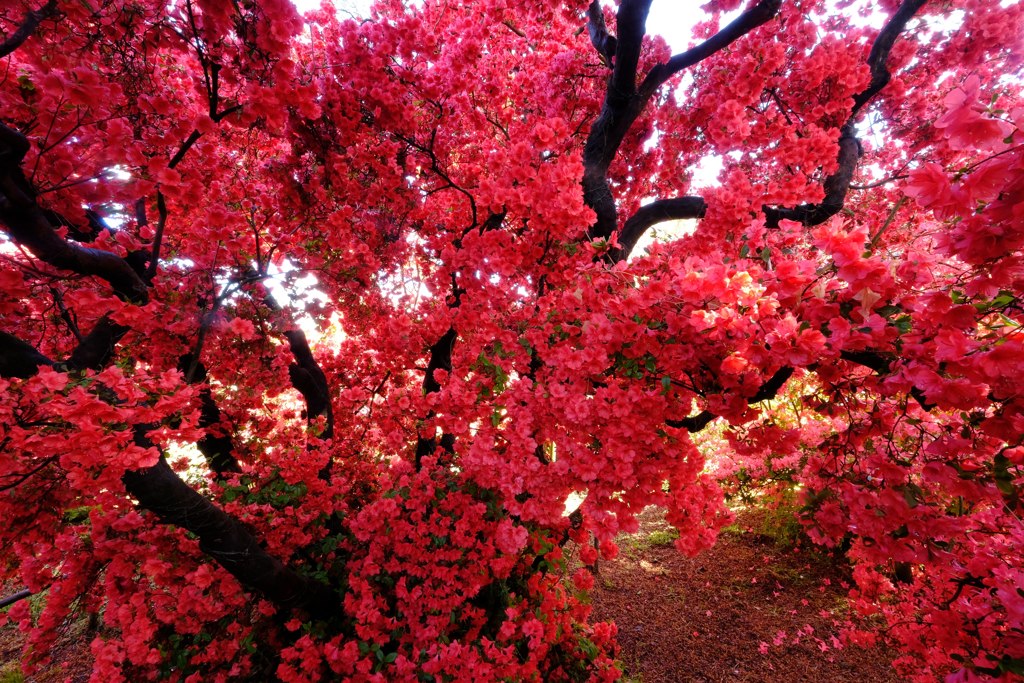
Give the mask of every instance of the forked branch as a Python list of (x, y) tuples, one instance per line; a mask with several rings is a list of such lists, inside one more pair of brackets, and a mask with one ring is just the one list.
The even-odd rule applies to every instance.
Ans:
[(657, 200), (641, 207), (626, 221), (618, 235), (618, 247), (608, 253), (607, 259), (613, 263), (626, 259), (630, 254), (641, 237), (651, 226), (667, 221), (703, 218), (707, 208), (705, 200), (698, 196), (686, 196)]
[[(590, 239), (608, 239), (618, 228), (617, 206), (607, 180), (608, 170), (629, 130), (643, 112), (657, 90), (674, 74), (707, 58), (768, 21), (777, 14), (782, 0), (762, 0), (706, 42), (653, 68), (637, 89), (637, 67), (651, 0), (622, 0), (617, 15), (618, 36), (615, 40), (614, 68), (608, 84), (601, 112), (593, 124), (584, 148), (583, 158), (584, 166), (583, 186), (585, 203), (596, 213), (596, 220), (589, 232)], [(598, 2), (590, 4), (588, 27), (595, 47), (609, 43), (601, 35), (607, 32)]]
[(22, 172), (21, 163), (29, 149), (29, 142), (20, 132), (0, 123), (0, 222), (7, 226), (7, 232), (13, 241), (29, 250), (33, 255), (49, 265), (83, 275), (95, 275), (107, 281), (118, 296), (134, 303), (145, 303), (148, 298), (148, 288), (139, 273), (124, 259), (113, 253), (69, 242), (58, 235), (36, 200), (36, 193)]
[(599, 0), (593, 0), (588, 8), (588, 33), (592, 44), (608, 66), (613, 66), (617, 39), (608, 32), (602, 9)]
[[(774, 398), (793, 374), (795, 368), (787, 367), (782, 367), (773, 374), (768, 380), (764, 382), (755, 394), (747, 398), (747, 403), (751, 405), (756, 403)], [(713, 412), (705, 410), (696, 415), (678, 420), (666, 420), (666, 424), (673, 427), (686, 429), (692, 433), (701, 430), (717, 417)]]

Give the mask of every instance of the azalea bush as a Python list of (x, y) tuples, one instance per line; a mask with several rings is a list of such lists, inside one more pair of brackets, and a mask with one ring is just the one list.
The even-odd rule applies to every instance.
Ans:
[[(13, 0), (0, 7), (0, 539), (3, 582), (40, 594), (41, 612), (20, 601), (0, 617), (26, 632), (25, 670), (44, 664), (63, 623), (88, 615), (94, 680), (617, 681), (615, 625), (591, 622), (585, 591), (594, 584), (587, 567), (618, 552), (614, 541), (648, 504), (666, 507), (680, 552), (700, 553), (731, 520), (725, 493), (783, 497), (816, 543), (845, 550), (853, 568), (851, 642), (882, 638), (899, 648), (898, 670), (911, 681), (1013, 679), (1024, 671), (1023, 394), (1024, 109), (1020, 89), (1021, 7), (995, 0), (831, 3), (812, 0), (710, 1), (688, 47), (675, 53), (645, 25), (651, 2), (378, 1), (359, 18), (326, 5), (302, 16), (288, 1)], [(636, 247), (651, 231), (687, 218), (675, 237)]]

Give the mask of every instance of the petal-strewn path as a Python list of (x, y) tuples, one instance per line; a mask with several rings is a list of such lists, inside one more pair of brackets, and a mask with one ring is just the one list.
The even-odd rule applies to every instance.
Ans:
[(620, 658), (626, 668), (626, 681), (647, 683), (718, 682), (826, 683), (830, 682), (883, 683), (900, 681), (889, 665), (894, 654), (882, 647), (864, 648), (852, 646), (836, 649), (839, 624), (846, 609), (842, 576), (830, 562), (812, 552), (785, 550), (763, 533), (765, 522), (746, 513), (722, 534), (716, 546), (695, 558), (686, 558), (672, 546), (670, 529), (656, 509), (645, 511), (640, 532), (620, 539), (620, 556), (613, 561), (602, 561), (592, 594), (595, 620), (614, 620), (619, 626)]

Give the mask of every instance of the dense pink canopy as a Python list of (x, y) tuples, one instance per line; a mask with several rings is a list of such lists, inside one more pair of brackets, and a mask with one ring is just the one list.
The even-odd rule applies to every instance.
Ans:
[[(730, 518), (727, 496), (796, 500), (809, 538), (844, 552), (854, 567), (848, 642), (880, 636), (899, 647), (898, 669), (911, 680), (1001, 678), (1024, 674), (1024, 393), (1024, 104), (1021, 100), (1021, 6), (992, 0), (709, 2), (689, 49), (675, 55), (644, 26), (650, 2), (379, 1), (365, 19), (324, 8), (301, 17), (287, 0), (8, 0), (0, 13), (0, 578), (45, 595), (41, 614), (19, 601), (3, 616), (30, 633), (26, 663), (44, 660), (62, 622), (93, 613), (94, 680), (617, 680), (613, 624), (588, 624), (589, 567), (649, 504), (665, 506), (683, 552), (707, 549)], [(715, 182), (694, 182), (694, 169), (715, 159), (723, 166)], [(663, 236), (644, 250), (635, 245), (654, 230)]]

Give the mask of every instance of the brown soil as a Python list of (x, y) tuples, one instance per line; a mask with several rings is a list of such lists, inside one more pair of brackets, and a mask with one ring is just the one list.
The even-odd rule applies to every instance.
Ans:
[(795, 548), (759, 513), (741, 513), (736, 524), (724, 530), (715, 546), (692, 559), (680, 554), (671, 542), (673, 535), (660, 510), (651, 507), (642, 515), (640, 532), (619, 538), (620, 554), (614, 561), (601, 561), (592, 598), (595, 620), (616, 621), (626, 681), (647, 683), (718, 682), (826, 683), (830, 682), (883, 683), (900, 681), (890, 666), (894, 653), (884, 648), (842, 647), (835, 639), (847, 609), (841, 564), (812, 550)]

